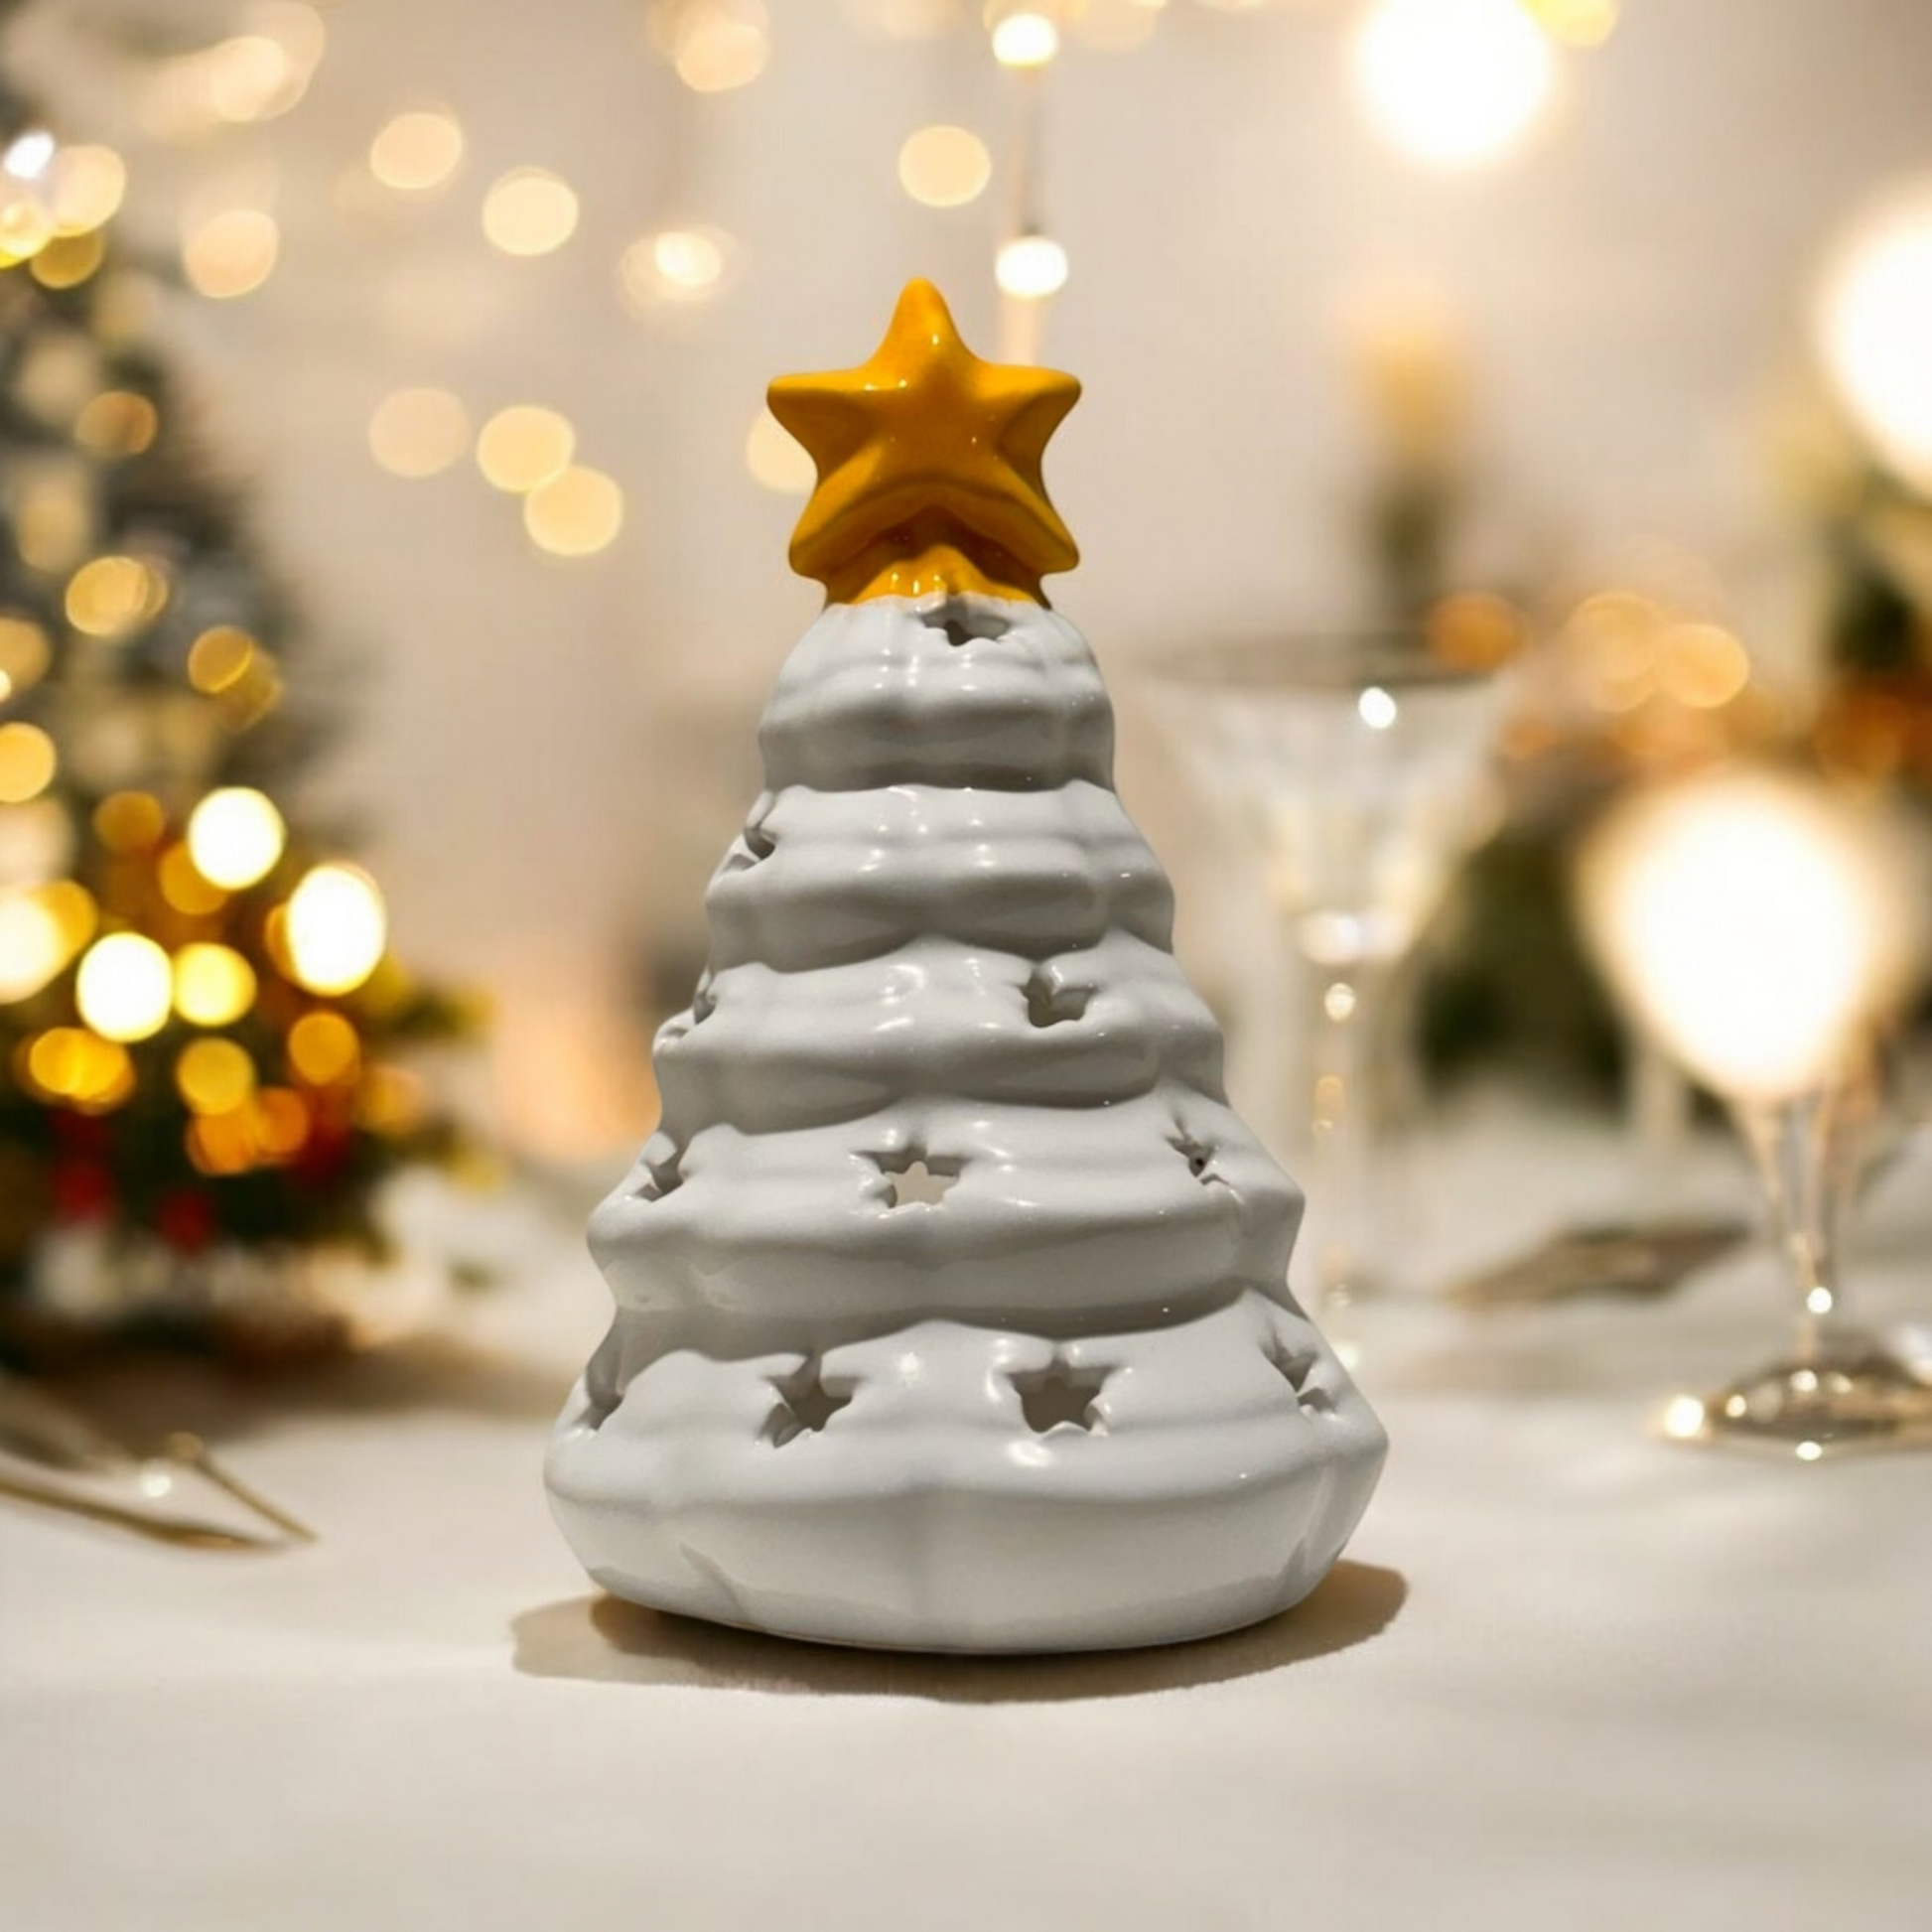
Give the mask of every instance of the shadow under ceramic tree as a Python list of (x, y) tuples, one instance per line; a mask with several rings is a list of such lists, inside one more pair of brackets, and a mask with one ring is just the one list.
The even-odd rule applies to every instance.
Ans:
[(662, 1687), (849, 1697), (896, 1696), (954, 1703), (1054, 1702), (1153, 1694), (1250, 1677), (1349, 1648), (1379, 1635), (1400, 1611), (1409, 1590), (1405, 1578), (1387, 1568), (1343, 1560), (1301, 1605), (1255, 1626), (1199, 1641), (1135, 1650), (1052, 1656), (969, 1657), (842, 1648), (782, 1639), (660, 1613), (603, 1593), (574, 1597), (532, 1608), (513, 1619), (515, 1669), (530, 1676)]

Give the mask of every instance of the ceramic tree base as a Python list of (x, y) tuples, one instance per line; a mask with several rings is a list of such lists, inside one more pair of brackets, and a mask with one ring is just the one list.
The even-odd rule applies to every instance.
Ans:
[(935, 1321), (825, 1351), (723, 1362), (687, 1349), (659, 1357), (632, 1380), (617, 1410), (604, 1414), (580, 1382), (553, 1446), (548, 1478), (558, 1519), (594, 1580), (617, 1594), (659, 1609), (825, 1642), (957, 1651), (1070, 1650), (1166, 1643), (1239, 1627), (1295, 1604), (1325, 1576), (1367, 1504), (1387, 1446), (1380, 1427), (1309, 1322), (1278, 1304), (1250, 1293), (1229, 1306), (1176, 1326), (1055, 1344), (1037, 1335)]
[(711, 960), (690, 1007), (660, 1030), (654, 1055), (664, 1121), (590, 1229), (619, 1312), (558, 1428), (547, 1475), (557, 1519), (595, 1581), (652, 1606), (822, 1641), (957, 1650), (1086, 1649), (1198, 1638), (1292, 1605), (1326, 1574), (1369, 1499), (1386, 1448), (1381, 1428), (1285, 1288), (1302, 1197), (1226, 1102), (1220, 1030), (1173, 956), (1173, 891), (1112, 787), (1112, 708), (1085, 640), (1039, 599), (1038, 573), (1070, 564), (1073, 548), (1037, 484), (1038, 451), (1074, 393), (1070, 378), (980, 363), (960, 345), (936, 292), (914, 286), (874, 365), (775, 386), (771, 405), (819, 457), (820, 480), (792, 555), (834, 593), (783, 668), (759, 730), (766, 784), (708, 889)]

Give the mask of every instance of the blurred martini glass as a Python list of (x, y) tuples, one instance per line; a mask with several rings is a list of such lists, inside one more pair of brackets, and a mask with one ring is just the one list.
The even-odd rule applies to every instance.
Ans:
[(1307, 1074), (1311, 1248), (1319, 1297), (1332, 1308), (1377, 1288), (1378, 1231), (1392, 1216), (1376, 1157), (1372, 1101), (1383, 995), (1444, 896), (1456, 862), (1491, 821), (1493, 802), (1485, 777), (1504, 698), (1495, 672), (1452, 667), (1413, 632), (1247, 639), (1193, 648), (1159, 667), (1160, 703), (1204, 789), (1233, 812), (1261, 863), (1269, 901), (1303, 970), (1310, 1010), (1299, 1040), (1284, 1036), (1273, 1072), (1278, 1094)]

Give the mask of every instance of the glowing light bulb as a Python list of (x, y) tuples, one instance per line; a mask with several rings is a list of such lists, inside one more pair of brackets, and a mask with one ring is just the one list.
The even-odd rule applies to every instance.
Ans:
[(1519, 0), (1377, 0), (1355, 34), (1352, 46), (1353, 77), (1371, 123), (1400, 153), (1429, 164), (1456, 168), (1501, 156), (1526, 133), (1547, 102), (1555, 81), (1555, 61), (1547, 38)]
[(1814, 333), (1825, 368), (1841, 401), (1882, 462), (1919, 490), (1932, 490), (1932, 177), (1892, 190), (1859, 219), (1828, 261), (1814, 315)]
[(172, 1006), (173, 974), (168, 954), (152, 940), (133, 932), (121, 932), (98, 939), (82, 957), (75, 984), (75, 999), (81, 1019), (106, 1039), (132, 1042), (153, 1035), (166, 1024)]
[(306, 875), (287, 903), (286, 945), (295, 978), (310, 991), (327, 995), (346, 994), (363, 983), (379, 963), (386, 943), (387, 921), (383, 900), (373, 881), (357, 868), (337, 863), (316, 867)]
[(248, 787), (226, 787), (207, 794), (194, 809), (188, 824), (188, 851), (198, 872), (211, 884), (228, 892), (256, 884), (272, 870), (284, 851), (287, 831), (280, 812), (263, 793)]
[(1817, 786), (1766, 771), (1719, 772), (1638, 795), (1615, 809), (1586, 848), (1580, 881), (1587, 933), (1618, 991), (1662, 1042), (1697, 1075), (1725, 1096), (1777, 1101), (1827, 1082), (1908, 982), (1918, 949), (1913, 871), (1887, 824)]
[(1003, 245), (996, 260), (996, 281), (1003, 292), (1018, 299), (1040, 300), (1056, 294), (1068, 279), (1069, 265), (1065, 251), (1058, 242), (1044, 235), (1031, 234), (1018, 237)]

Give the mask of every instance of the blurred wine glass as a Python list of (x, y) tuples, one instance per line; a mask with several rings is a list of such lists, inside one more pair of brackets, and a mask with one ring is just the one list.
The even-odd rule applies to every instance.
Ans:
[(1923, 954), (1917, 856), (1898, 824), (1874, 804), (1782, 769), (1733, 765), (1633, 794), (1613, 808), (1587, 843), (1579, 870), (1584, 929), (1611, 984), (1639, 1024), (1728, 1106), (1755, 1165), (1797, 1308), (1794, 1345), (1709, 1396), (1679, 1396), (1665, 1412), (1665, 1433), (1681, 1439), (1769, 1443), (1810, 1461), (1834, 1449), (1932, 1441), (1932, 1389), (1880, 1335), (1850, 1317), (1838, 1267), (1839, 1221), (1856, 1197), (1861, 1149), (1868, 1144), (1875, 1040), (1907, 997)]
[[(1159, 667), (1159, 704), (1200, 784), (1244, 830), (1304, 988), (1301, 1024), (1276, 1031), (1271, 1076), (1278, 1096), (1304, 1081), (1311, 1243), (1319, 1298), (1332, 1309), (1382, 1286), (1376, 1230), (1388, 1220), (1387, 1177), (1377, 1161), (1374, 1104), (1388, 985), (1441, 901), (1458, 859), (1493, 819), (1493, 795), (1484, 781), (1503, 707), (1502, 679), (1495, 670), (1447, 663), (1417, 631), (1253, 639), (1195, 647)], [(1263, 991), (1277, 1004), (1289, 998), (1279, 974)]]

